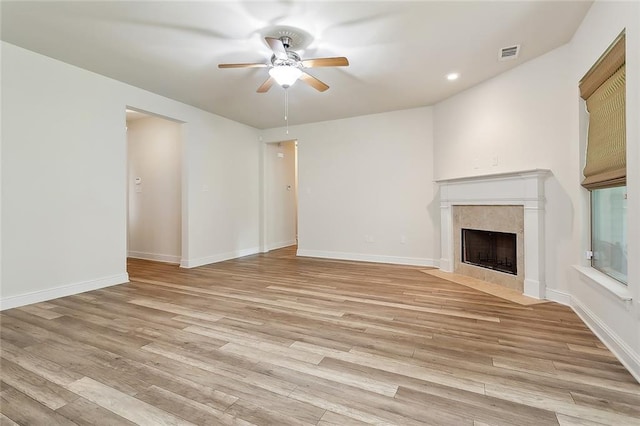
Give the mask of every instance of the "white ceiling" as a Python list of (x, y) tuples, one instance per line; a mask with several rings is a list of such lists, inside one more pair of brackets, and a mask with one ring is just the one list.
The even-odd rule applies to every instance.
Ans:
[[(276, 85), (266, 94), (256, 94), (256, 89), (267, 77), (267, 69), (217, 69), (217, 63), (267, 62), (271, 54), (263, 39), (264, 35), (276, 35), (273, 30), (282, 26), (298, 28), (307, 35), (308, 48), (298, 53), (304, 58), (347, 56), (350, 67), (312, 69), (308, 72), (332, 87), (323, 94), (300, 82), (289, 88), (290, 124), (321, 121), (433, 104), (568, 42), (591, 5), (590, 1), (459, 2), (455, 1), (354, 1), (213, 1), (209, 2), (173, 1), (53, 2), (1, 1), (1, 39), (8, 42), (186, 103), (258, 128), (283, 126), (284, 90)], [(501, 62), (497, 60), (499, 48), (514, 45), (522, 45), (520, 55), (516, 60)], [(451, 72), (460, 72), (461, 78), (451, 83), (444, 76)]]

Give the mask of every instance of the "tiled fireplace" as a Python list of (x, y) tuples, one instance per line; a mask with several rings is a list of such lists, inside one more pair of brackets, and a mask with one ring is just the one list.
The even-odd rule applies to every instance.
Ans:
[[(441, 207), (441, 254), (440, 269), (447, 272), (454, 272), (491, 282), (522, 292), (526, 295), (540, 299), (545, 298), (544, 265), (544, 189), (543, 181), (549, 170), (536, 169), (527, 171), (461, 178), (439, 180)], [(483, 233), (474, 231), (488, 231), (487, 241), (496, 240), (498, 246), (491, 248), (485, 243), (475, 242)], [(463, 229), (471, 230), (466, 242), (467, 257), (473, 258), (464, 262)], [(507, 247), (515, 242), (515, 255), (507, 254)]]
[[(522, 205), (452, 205), (452, 219), (454, 255), (453, 272), (501, 285), (522, 292), (524, 288), (524, 210)], [(515, 235), (515, 256), (508, 258), (503, 254), (494, 253), (489, 247), (474, 254), (479, 257), (478, 262), (463, 262), (463, 241), (462, 234), (465, 229), (478, 232), (482, 231), (489, 232), (494, 235)], [(516, 274), (509, 273), (504, 270), (498, 270), (502, 266), (508, 266), (499, 264), (514, 263)]]

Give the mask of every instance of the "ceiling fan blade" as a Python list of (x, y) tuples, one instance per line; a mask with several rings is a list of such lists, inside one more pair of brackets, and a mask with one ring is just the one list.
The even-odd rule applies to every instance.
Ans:
[(329, 86), (323, 82), (316, 78), (305, 72), (303, 72), (299, 78), (301, 80), (312, 87), (321, 92), (323, 92), (330, 88), (329, 87)]
[(261, 68), (266, 67), (269, 65), (262, 63), (232, 63), (230, 64), (218, 64), (218, 68)]
[(268, 91), (272, 86), (274, 84), (275, 80), (274, 78), (270, 76), (257, 90), (257, 93), (264, 93)]
[(307, 68), (320, 67), (346, 66), (349, 66), (348, 58), (344, 57), (334, 57), (330, 58), (320, 58), (303, 60), (302, 65)]
[(288, 59), (288, 55), (283, 43), (280, 39), (272, 37), (265, 37), (265, 40), (273, 52), (277, 59)]

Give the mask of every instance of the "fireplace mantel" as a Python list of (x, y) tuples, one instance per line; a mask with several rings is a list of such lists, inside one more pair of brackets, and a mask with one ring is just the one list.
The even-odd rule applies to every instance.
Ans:
[(454, 244), (452, 206), (457, 205), (522, 205), (524, 209), (524, 266), (524, 295), (541, 299), (545, 298), (544, 261), (544, 180), (551, 172), (546, 169), (533, 169), (530, 170), (436, 180), (440, 187), (441, 217), (441, 252), (440, 269), (447, 272), (453, 272), (454, 262)]

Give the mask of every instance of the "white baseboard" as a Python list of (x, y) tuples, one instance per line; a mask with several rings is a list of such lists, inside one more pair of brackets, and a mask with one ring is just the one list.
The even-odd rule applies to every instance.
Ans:
[(61, 286), (53, 288), (0, 299), (0, 310), (4, 310), (41, 302), (58, 298), (77, 294), (110, 286), (129, 282), (129, 277), (127, 273), (107, 277)]
[(627, 369), (638, 382), (640, 382), (640, 355), (635, 353), (625, 342), (594, 313), (581, 302), (570, 294), (553, 289), (546, 288), (546, 299), (571, 307), (572, 309), (595, 335), (599, 338)]
[(273, 243), (267, 245), (266, 251), (269, 251), (278, 249), (295, 245), (297, 244), (297, 243), (295, 239), (293, 240), (285, 241), (281, 242)]
[(601, 320), (588, 308), (582, 303), (574, 297), (571, 297), (571, 307), (576, 313), (591, 330), (608, 348), (628, 370), (636, 380), (640, 383), (640, 354), (635, 353), (632, 348), (627, 345), (622, 339)]
[(259, 247), (253, 247), (253, 248), (238, 250), (195, 259), (183, 259), (180, 263), (180, 267), (185, 268), (192, 268), (205, 265), (219, 262), (255, 254), (259, 253)]
[(439, 263), (437, 259), (400, 257), (364, 254), (311, 250), (297, 249), (297, 256), (323, 258), (327, 259), (344, 260), (394, 264), (420, 266), (427, 267), (438, 267)]
[(547, 288), (545, 291), (546, 295), (546, 299), (559, 303), (566, 306), (571, 306), (571, 298), (570, 294), (553, 289)]
[(133, 251), (128, 251), (128, 257), (132, 258), (148, 260), (174, 264), (179, 264), (181, 260), (180, 256), (161, 254), (143, 252)]

